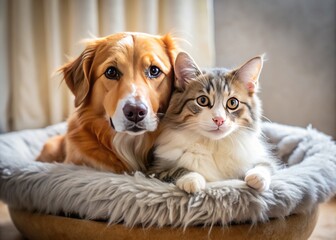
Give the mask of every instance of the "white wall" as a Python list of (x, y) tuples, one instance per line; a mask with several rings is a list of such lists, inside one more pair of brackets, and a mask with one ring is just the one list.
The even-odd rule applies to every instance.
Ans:
[(268, 60), (265, 64), (261, 79), (261, 95), (264, 107), (264, 115), (274, 122), (305, 127), (310, 124), (315, 128), (336, 138), (336, 97), (335, 56), (335, 22), (336, 0), (324, 0), (320, 1), (312, 0), (251, 0), (247, 1), (241, 0), (214, 0), (215, 18), (216, 66), (232, 67), (240, 64), (254, 56), (266, 52)]

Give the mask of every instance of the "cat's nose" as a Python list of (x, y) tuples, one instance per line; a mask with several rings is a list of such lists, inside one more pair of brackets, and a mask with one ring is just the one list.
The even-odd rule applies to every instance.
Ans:
[(223, 125), (224, 121), (225, 121), (223, 117), (216, 117), (212, 119), (214, 122), (218, 127), (222, 125)]

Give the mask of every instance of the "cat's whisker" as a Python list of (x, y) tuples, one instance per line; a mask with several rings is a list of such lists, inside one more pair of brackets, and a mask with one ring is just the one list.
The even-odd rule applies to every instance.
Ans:
[(185, 122), (180, 124), (179, 125), (179, 126), (186, 127), (190, 126), (194, 126), (198, 127), (202, 125), (204, 126), (204, 124), (197, 122)]
[(242, 125), (238, 125), (240, 129), (241, 128), (246, 129), (252, 131), (253, 132), (256, 130), (254, 128)]
[(184, 123), (178, 124), (178, 126), (183, 128), (193, 126), (198, 126), (198, 123), (190, 122), (186, 122)]
[(255, 128), (251, 127), (236, 123), (236, 125), (240, 128), (248, 130), (254, 132), (255, 130)]
[[(253, 132), (257, 131), (253, 128), (241, 125), (239, 125), (240, 128), (248, 130), (252, 132)], [(265, 134), (264, 134), (261, 130), (259, 134), (262, 136), (260, 137), (267, 138)]]
[(266, 120), (266, 122), (272, 123), (272, 121), (270, 119), (263, 115), (261, 115), (261, 118), (265, 120)]

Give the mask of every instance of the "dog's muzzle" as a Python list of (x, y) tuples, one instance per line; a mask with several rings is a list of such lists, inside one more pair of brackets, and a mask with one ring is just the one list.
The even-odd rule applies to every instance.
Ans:
[(136, 103), (127, 102), (123, 108), (123, 112), (127, 120), (131, 121), (129, 122), (134, 122), (136, 125), (139, 121), (140, 123), (146, 116), (148, 112), (147, 106), (141, 102), (134, 102)]
[(119, 108), (117, 116), (113, 120), (110, 116), (110, 121), (111, 127), (115, 129), (118, 132), (128, 132), (129, 134), (133, 134), (137, 135), (147, 131), (154, 131), (157, 126), (157, 121), (150, 117), (149, 116), (149, 111), (148, 107), (144, 102), (137, 100), (132, 100), (130, 101), (126, 101), (121, 108)]

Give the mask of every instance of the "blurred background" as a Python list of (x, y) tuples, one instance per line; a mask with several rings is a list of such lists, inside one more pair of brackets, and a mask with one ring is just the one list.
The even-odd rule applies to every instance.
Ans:
[(192, 55), (201, 67), (221, 66), (226, 67), (236, 67), (257, 54), (267, 53), (267, 58), (261, 78), (261, 95), (264, 107), (264, 116), (272, 122), (304, 127), (309, 125), (336, 138), (336, 76), (335, 72), (336, 44), (335, 24), (336, 8), (336, 0), (182, 0), (37, 0), (0, 0), (0, 133), (24, 129), (39, 128), (65, 120), (73, 108), (73, 98), (65, 85), (61, 83), (62, 78), (54, 72), (71, 57), (77, 57), (84, 48), (80, 41), (95, 36), (99, 37), (122, 31), (134, 31), (160, 35), (171, 31), (176, 36), (186, 39), (189, 43), (181, 42), (182, 47)]

